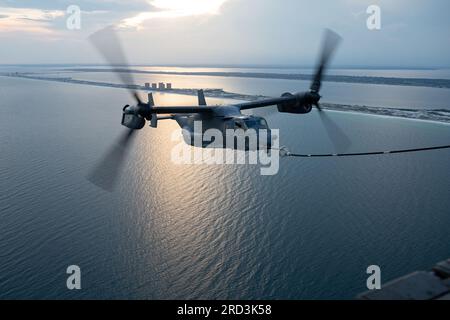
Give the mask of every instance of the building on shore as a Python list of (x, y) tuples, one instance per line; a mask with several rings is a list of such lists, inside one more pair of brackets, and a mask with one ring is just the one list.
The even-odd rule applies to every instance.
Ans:
[(147, 83), (147, 81), (144, 85), (145, 89), (162, 90), (166, 90), (166, 89), (170, 90), (174, 87), (172, 87), (172, 83), (166, 83), (162, 82), (156, 83)]

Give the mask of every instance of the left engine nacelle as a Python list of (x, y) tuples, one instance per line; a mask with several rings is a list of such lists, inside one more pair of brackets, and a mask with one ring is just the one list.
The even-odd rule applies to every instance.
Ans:
[(138, 109), (135, 107), (131, 107), (127, 105), (123, 108), (123, 112), (121, 124), (131, 129), (141, 129), (145, 126), (146, 120), (140, 114), (139, 116)]

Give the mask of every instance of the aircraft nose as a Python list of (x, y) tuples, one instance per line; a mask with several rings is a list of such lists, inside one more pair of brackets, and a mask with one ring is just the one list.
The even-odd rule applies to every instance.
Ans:
[(272, 135), (270, 131), (269, 131), (266, 138), (266, 141), (261, 141), (260, 144), (260, 148), (263, 149), (271, 149), (272, 145), (272, 141), (278, 138), (274, 135)]

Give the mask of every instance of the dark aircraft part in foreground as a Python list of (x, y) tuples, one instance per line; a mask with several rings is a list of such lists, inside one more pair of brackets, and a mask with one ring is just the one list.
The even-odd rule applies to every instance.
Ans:
[[(297, 93), (284, 93), (281, 97), (225, 106), (208, 106), (202, 89), (198, 93), (198, 106), (172, 106), (168, 107), (154, 106), (153, 94), (149, 93), (147, 102), (143, 102), (134, 88), (133, 73), (128, 69), (128, 65), (118, 37), (112, 26), (91, 35), (90, 40), (128, 89), (136, 104), (123, 106), (121, 124), (130, 129), (113, 147), (104, 157), (89, 176), (90, 181), (106, 190), (112, 190), (119, 174), (130, 145), (136, 132), (144, 127), (148, 120), (151, 127), (156, 128), (158, 120), (173, 119), (189, 134), (190, 138), (184, 140), (189, 144), (197, 146), (191, 136), (202, 135), (207, 129), (215, 129), (222, 133), (225, 142), (229, 129), (240, 132), (245, 136), (252, 135), (252, 130), (256, 130), (256, 140), (263, 142), (261, 146), (258, 142), (258, 148), (271, 148), (273, 141), (265, 118), (242, 114), (241, 111), (272, 106), (276, 106), (280, 113), (303, 114), (311, 112), (313, 105), (317, 108), (330, 139), (339, 149), (348, 147), (350, 142), (344, 133), (322, 111), (319, 104), (321, 97), (319, 93), (321, 87), (323, 75), (332, 55), (341, 39), (337, 34), (327, 29), (325, 35), (321, 55), (309, 91)], [(249, 150), (250, 146), (234, 144), (233, 148)], [(202, 123), (202, 132), (195, 132), (196, 124)], [(201, 142), (199, 147), (211, 147), (209, 143)], [(259, 134), (263, 131), (267, 131), (268, 137)], [(213, 147), (225, 147), (225, 145), (217, 145)]]

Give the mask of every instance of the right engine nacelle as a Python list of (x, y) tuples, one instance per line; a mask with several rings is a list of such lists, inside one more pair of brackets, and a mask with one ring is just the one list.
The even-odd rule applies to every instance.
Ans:
[(285, 93), (281, 96), (284, 97), (292, 98), (294, 99), (291, 101), (282, 103), (277, 105), (278, 111), (282, 113), (305, 114), (311, 112), (312, 108), (312, 104), (309, 100), (307, 94), (300, 94), (294, 95), (290, 93)]

